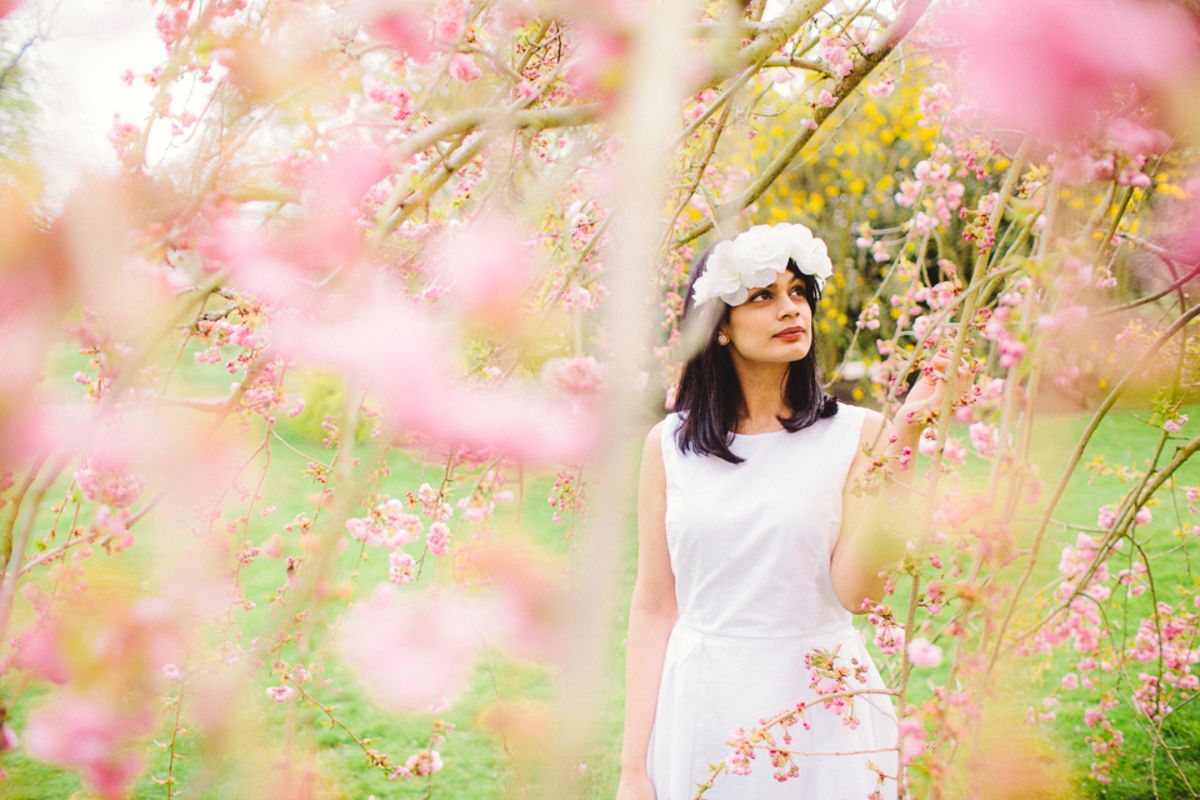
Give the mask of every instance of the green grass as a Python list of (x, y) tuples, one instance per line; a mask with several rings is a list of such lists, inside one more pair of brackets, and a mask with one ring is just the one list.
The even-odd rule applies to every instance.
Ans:
[[(262, 674), (256, 695), (238, 699), (258, 721), (245, 741), (263, 741), (263, 759), (274, 751), (292, 713), (298, 737), (315, 742), (325, 795), (337, 798), (414, 798), (428, 796), (472, 800), (512, 796), (518, 772), (497, 741), (476, 724), (478, 713), (496, 699), (553, 699), (554, 685), (544, 669), (496, 655), (491, 664), (480, 662), (466, 694), (442, 718), (457, 727), (439, 749), (446, 765), (431, 781), (392, 781), (368, 766), (361, 750), (343, 730), (330, 725), (321, 711), (303, 704), (275, 705), (261, 691), (274, 681)], [(630, 508), (621, 535), (621, 565), (604, 684), (596, 687), (602, 708), (584, 778), (586, 798), (611, 798), (618, 779), (623, 707), (624, 635), (636, 561), (634, 511)], [(1087, 692), (1065, 693), (1056, 722), (1042, 729), (1047, 741), (1072, 759), (1079, 796), (1134, 798), (1155, 796), (1150, 775), (1150, 744), (1133, 712), (1124, 704), (1111, 715), (1126, 737), (1126, 755), (1109, 786), (1085, 779), (1091, 753), (1083, 743), (1083, 715)], [(321, 702), (335, 708), (338, 720), (398, 762), (425, 745), (434, 715), (401, 717), (380, 712), (335, 660), (328, 661), (327, 684), (311, 689)], [(263, 542), (301, 511), (313, 512), (306, 500), (317, 488), (303, 475), (304, 459), (276, 442), (264, 496), (279, 509), (267, 518), (255, 513), (248, 537)], [(19, 749), (0, 758), (10, 778), (0, 783), (0, 798), (83, 797), (77, 776), (28, 759)], [(1085, 461), (1101, 453), (1109, 464), (1143, 464), (1153, 450), (1154, 434), (1137, 411), (1113, 412), (1089, 446)], [(498, 521), (510, 521), (518, 511), (527, 534), (549, 553), (565, 561), (570, 550), (565, 527), (552, 522), (546, 503), (553, 475), (526, 475), (521, 508), (502, 508)], [(1057, 468), (1087, 422), (1085, 416), (1043, 416), (1035, 422), (1034, 457), (1042, 466), (1042, 500), (1052, 491)], [(1097, 477), (1080, 468), (1054, 517), (1061, 522), (1093, 526), (1099, 504), (1116, 501), (1125, 486), (1114, 477)], [(271, 620), (270, 596), (284, 581), (283, 562), (262, 558), (243, 571), (242, 586), (257, 606), (238, 620), (244, 643), (263, 631)], [(1200, 787), (1200, 710), (1190, 704), (1173, 716), (1165, 734), (1193, 787)], [(442, 478), (438, 465), (418, 463), (400, 452), (388, 455), (392, 472), (378, 491), (396, 494)], [(1182, 552), (1159, 559), (1155, 576), (1161, 598), (1173, 601), (1178, 586), (1194, 592), (1193, 570)], [(13, 725), (19, 732), (42, 690), (24, 685), (17, 673), (0, 677), (0, 691), (9, 704)], [(1188, 515), (1176, 520), (1172, 509), (1159, 505), (1152, 523), (1137, 531), (1150, 551), (1162, 554), (1180, 542), (1171, 533)], [(1076, 532), (1052, 525), (1031, 591), (1051, 581), (1063, 545), (1073, 540)], [(134, 791), (137, 798), (166, 797), (166, 790), (152, 779), (166, 774), (166, 754), (148, 746), (152, 761)], [(369, 550), (354, 588), (359, 595), (386, 578), (386, 553)], [(185, 791), (203, 759), (194, 736), (182, 736), (177, 774)], [(248, 784), (225, 764), (203, 797), (241, 796)], [(300, 424), (281, 420), (281, 427), (300, 449), (327, 460), (330, 453), (302, 437)], [(1164, 773), (1160, 751), (1156, 777), (1159, 797), (1183, 796), (1180, 780)], [(915, 676), (913, 692), (917, 699), (945, 677), (946, 666)], [(358, 545), (352, 542), (338, 562), (343, 577), (358, 568)], [(1200, 484), (1200, 464), (1186, 464), (1178, 479), (1183, 484)], [(519, 775), (539, 797), (536, 768), (522, 762)], [(1054, 686), (1068, 663), (1062, 653), (1041, 686)], [(1131, 620), (1144, 613), (1151, 602), (1147, 595), (1130, 603)], [(137, 567), (142, 543), (119, 558)], [(1031, 683), (1026, 700), (1035, 701), (1045, 690)], [(968, 476), (983, 474), (977, 461), (965, 471)], [(903, 587), (893, 602), (897, 610), (904, 607)]]

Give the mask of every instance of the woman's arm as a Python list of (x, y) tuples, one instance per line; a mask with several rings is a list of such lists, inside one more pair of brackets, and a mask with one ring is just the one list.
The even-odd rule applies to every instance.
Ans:
[[(914, 469), (901, 466), (904, 450), (908, 447), (910, 459), (916, 452), (922, 422), (927, 412), (941, 408), (944, 392), (944, 372), (949, 358), (941, 352), (932, 358), (922, 377), (910, 392), (892, 420), (888, 421), (878, 412), (869, 409), (863, 425), (859, 448), (852, 462), (843, 492), (843, 520), (838, 540), (831, 558), (831, 579), (840, 603), (853, 613), (863, 613), (863, 599), (876, 603), (882, 599), (885, 581), (878, 572), (902, 557), (908, 539), (916, 533), (909, 527), (920, 505), (913, 500), (919, 499), (911, 485)], [(885, 456), (888, 472), (876, 491), (854, 494), (852, 490), (858, 480), (880, 456)], [(874, 448), (871, 456), (866, 455), (863, 447)]]
[[(889, 423), (878, 411), (868, 410), (863, 425), (859, 448), (852, 462), (843, 492), (843, 519), (840, 534), (831, 559), (831, 580), (840, 603), (853, 613), (863, 613), (862, 601), (868, 599), (874, 604), (882, 599), (885, 581), (878, 573), (902, 556), (907, 535), (905, 523), (910, 515), (902, 511), (911, 505), (913, 491), (905, 482), (906, 475), (884, 482), (877, 494), (853, 494), (852, 490), (858, 480), (870, 467), (874, 459), (865, 455), (864, 448), (873, 448), (876, 455), (887, 455), (890, 469), (897, 470), (896, 464), (905, 447), (911, 448), (910, 453), (915, 453), (919, 432), (905, 429)], [(889, 441), (894, 434), (897, 441)]]
[(670, 563), (665, 530), (666, 484), (661, 445), (662, 425), (661, 421), (651, 429), (645, 440), (639, 480), (638, 505), (638, 569), (631, 603), (627, 639), (625, 721), (621, 761), (623, 778), (640, 778), (647, 773), (646, 755), (657, 702), (658, 689), (668, 636), (678, 616), (674, 577)]

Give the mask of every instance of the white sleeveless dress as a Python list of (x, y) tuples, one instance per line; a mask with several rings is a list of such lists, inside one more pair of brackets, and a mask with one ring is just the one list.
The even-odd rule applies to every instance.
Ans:
[[(865, 683), (849, 677), (847, 689), (885, 688), (850, 614), (838, 602), (830, 579), (830, 559), (840, 529), (843, 487), (858, 444), (866, 408), (840, 404), (838, 413), (794, 434), (786, 431), (734, 436), (730, 450), (747, 460), (737, 466), (715, 457), (680, 452), (674, 439), (680, 416), (671, 412), (664, 421), (662, 442), (667, 486), (666, 531), (680, 616), (668, 639), (646, 764), (659, 800), (689, 800), (734, 749), (726, 744), (737, 727), (756, 728), (759, 721), (817, 697), (805, 658), (815, 648), (839, 648), (836, 665), (866, 665)], [(849, 728), (835, 712), (817, 703), (804, 713), (810, 729), (797, 724), (788, 728), (793, 740), (786, 745), (779, 725), (770, 730), (780, 747), (830, 755), (794, 756), (799, 775), (779, 782), (766, 749), (756, 749), (748, 774), (722, 773), (703, 796), (709, 800), (867, 800), (896, 798), (897, 751), (897, 729), (894, 703), (889, 695), (860, 695), (852, 698), (857, 727)], [(835, 755), (861, 750), (884, 750), (864, 755)], [(882, 783), (868, 760), (887, 776)]]

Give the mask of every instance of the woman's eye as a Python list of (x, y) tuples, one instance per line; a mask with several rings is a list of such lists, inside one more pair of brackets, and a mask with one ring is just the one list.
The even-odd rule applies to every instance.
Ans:
[(762, 292), (755, 295), (751, 298), (752, 301), (756, 301), (765, 298), (769, 298), (770, 294), (766, 292)]
[(797, 286), (793, 288), (792, 292), (800, 296), (804, 296), (805, 292), (803, 286)]

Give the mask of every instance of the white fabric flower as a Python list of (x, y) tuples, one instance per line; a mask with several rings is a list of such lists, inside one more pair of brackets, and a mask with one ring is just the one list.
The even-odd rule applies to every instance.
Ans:
[(694, 304), (698, 306), (711, 299), (720, 297), (729, 305), (738, 305), (746, 300), (748, 292), (742, 281), (732, 241), (722, 241), (716, 245), (706, 262), (704, 273), (697, 279), (694, 289)]
[(747, 288), (758, 288), (769, 285), (774, 282), (778, 272), (786, 269), (789, 253), (788, 241), (777, 233), (771, 225), (757, 225), (742, 233), (733, 239), (733, 247), (742, 281)]
[(788, 243), (789, 256), (795, 261), (800, 271), (817, 279), (819, 286), (823, 290), (825, 281), (832, 275), (832, 263), (827, 254), (827, 248), (823, 240), (814, 236), (805, 225), (785, 223), (776, 226)]
[(695, 282), (692, 303), (697, 307), (718, 297), (731, 307), (744, 303), (748, 298), (750, 290), (767, 286), (774, 282), (777, 274), (786, 270), (789, 259), (795, 261), (800, 272), (815, 278), (821, 291), (834, 270), (824, 241), (817, 237), (805, 226), (800, 224), (783, 223), (776, 225), (756, 225), (732, 239), (717, 243), (706, 262), (704, 272)]

